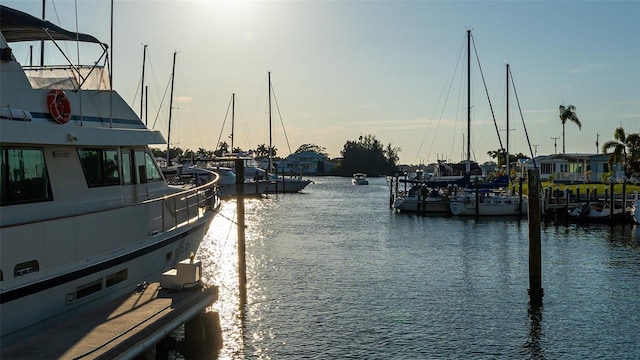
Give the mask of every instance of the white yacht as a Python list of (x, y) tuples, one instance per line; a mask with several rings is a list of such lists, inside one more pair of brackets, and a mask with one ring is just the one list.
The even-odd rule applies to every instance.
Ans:
[(4, 347), (43, 328), (95, 307), (124, 294), (133, 292), (139, 284), (160, 280), (162, 273), (196, 252), (220, 204), (215, 181), (186, 190), (168, 185), (149, 149), (149, 145), (166, 143), (160, 132), (147, 129), (138, 116), (110, 86), (106, 64), (54, 66), (25, 66), (17, 61), (11, 47), (23, 42), (53, 42), (59, 46), (66, 41), (92, 45), (103, 51), (101, 59), (105, 58), (107, 46), (92, 36), (67, 31), (51, 23), (5, 6), (0, 6), (0, 328), (0, 342)]
[(367, 174), (363, 173), (355, 173), (354, 175), (353, 173), (352, 184), (355, 185), (368, 185), (369, 183), (367, 178)]

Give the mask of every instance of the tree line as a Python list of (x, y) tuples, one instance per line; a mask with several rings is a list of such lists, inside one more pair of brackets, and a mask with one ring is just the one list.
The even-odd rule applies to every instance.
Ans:
[[(348, 140), (341, 151), (339, 158), (330, 159), (324, 147), (311, 143), (302, 145), (293, 153), (296, 154), (309, 151), (318, 154), (323, 162), (331, 162), (335, 163), (333, 174), (350, 177), (355, 172), (363, 172), (370, 176), (393, 175), (398, 171), (399, 152), (402, 150), (398, 147), (393, 147), (391, 143), (385, 146), (373, 135), (361, 136), (356, 140)], [(195, 150), (172, 147), (168, 150), (171, 159), (185, 160), (198, 159), (209, 159), (229, 153), (229, 145), (225, 142), (221, 142), (216, 150), (210, 150), (202, 148)], [(237, 147), (233, 148), (233, 153), (252, 153), (258, 159), (264, 159), (270, 155), (276, 162), (283, 159), (277, 155), (277, 148), (261, 144), (254, 149), (243, 150)], [(167, 158), (167, 150), (152, 148), (153, 155), (156, 157)], [(318, 168), (324, 169), (324, 164)]]

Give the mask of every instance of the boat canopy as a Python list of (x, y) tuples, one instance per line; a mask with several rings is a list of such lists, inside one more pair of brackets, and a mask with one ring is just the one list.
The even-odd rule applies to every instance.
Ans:
[(0, 6), (0, 30), (7, 42), (40, 41), (52, 40), (69, 41), (77, 41), (101, 44), (106, 49), (109, 46), (90, 35), (68, 31), (48, 21), (37, 18), (29, 14), (1, 5)]

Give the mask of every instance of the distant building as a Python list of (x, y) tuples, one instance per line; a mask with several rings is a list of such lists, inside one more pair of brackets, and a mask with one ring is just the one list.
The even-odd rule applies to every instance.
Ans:
[[(548, 181), (552, 176), (554, 182), (563, 183), (598, 183), (602, 182), (603, 176), (612, 172), (613, 179), (621, 179), (625, 176), (622, 164), (614, 164), (613, 172), (609, 167), (609, 161), (610, 155), (598, 154), (590, 154), (568, 153), (543, 156), (536, 156), (535, 163), (540, 170), (540, 177), (541, 181)], [(534, 159), (530, 159), (525, 164), (524, 171), (534, 168)]]
[(319, 154), (314, 151), (303, 151), (303, 152), (292, 154), (282, 160), (278, 161), (276, 169), (277, 169), (278, 173), (293, 174), (315, 174), (330, 173), (333, 169), (334, 164), (327, 159), (326, 156)]

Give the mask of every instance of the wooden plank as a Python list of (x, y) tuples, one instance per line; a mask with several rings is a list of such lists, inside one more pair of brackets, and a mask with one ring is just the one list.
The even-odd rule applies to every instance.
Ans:
[(152, 283), (141, 291), (115, 300), (91, 311), (77, 316), (47, 330), (1, 350), (0, 359), (32, 359), (36, 358), (59, 359), (77, 359), (114, 358), (159, 332), (168, 333), (175, 329), (169, 328), (174, 320), (195, 309), (203, 311), (217, 299), (217, 292), (215, 287), (187, 291), (173, 292), (160, 288), (159, 283)]

